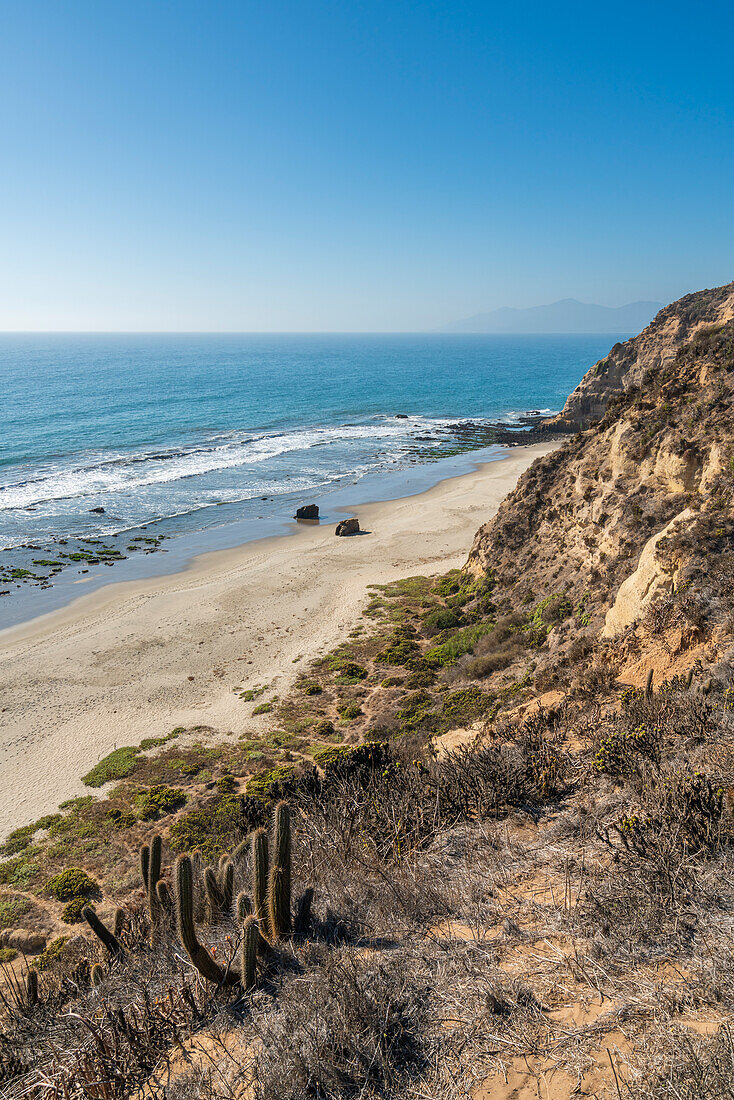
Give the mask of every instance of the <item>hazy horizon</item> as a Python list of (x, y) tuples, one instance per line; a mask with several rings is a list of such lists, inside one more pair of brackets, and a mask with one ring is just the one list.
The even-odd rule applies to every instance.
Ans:
[[(48, 335), (83, 335), (132, 336), (136, 335), (185, 336), (221, 335), (226, 336), (305, 336), (350, 335), (355, 336), (384, 335), (427, 336), (518, 335), (580, 335), (585, 334), (616, 335), (628, 329), (585, 329), (551, 330), (547, 332), (505, 329), (494, 332), (475, 331), (451, 327), (429, 329), (360, 330), (341, 329), (309, 330), (203, 329), (185, 329), (169, 330), (152, 328), (148, 329), (0, 329), (0, 335)], [(659, 308), (664, 304), (645, 301), (626, 303), (613, 307), (602, 303), (582, 303), (576, 299), (568, 298), (549, 303), (535, 303), (529, 306), (503, 306), (482, 312), (479, 316), (486, 316), (508, 312), (522, 314), (561, 305), (570, 302), (591, 309), (606, 309), (621, 310), (639, 305), (654, 305)], [(452, 324), (457, 324), (470, 318), (456, 318)]]
[(0, 43), (1, 139), (4, 190), (0, 221), (0, 330), (12, 332), (427, 332), (489, 310), (572, 298), (614, 306), (647, 298), (664, 303), (733, 278), (734, 93), (728, 56), (734, 13), (721, 7), (714, 35), (682, 5), (659, 10), (622, 3), (611, 18), (582, 5), (509, 9), (468, 2), (460, 10), (398, 1), (390, 6), (284, 2), (259, 7), (224, 0), (205, 9), (189, 0), (172, 7), (133, 0), (126, 7), (40, 0), (33, 5), (6, 4)]

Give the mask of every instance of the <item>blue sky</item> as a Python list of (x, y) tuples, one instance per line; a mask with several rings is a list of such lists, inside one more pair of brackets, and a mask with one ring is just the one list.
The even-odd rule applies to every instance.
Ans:
[(425, 330), (493, 307), (533, 305), (569, 296), (614, 306), (640, 298), (662, 300), (734, 279), (734, 9), (730, 3), (537, 4), (358, 2), (253, 3), (85, 0), (5, 0), (0, 39), (0, 330)]

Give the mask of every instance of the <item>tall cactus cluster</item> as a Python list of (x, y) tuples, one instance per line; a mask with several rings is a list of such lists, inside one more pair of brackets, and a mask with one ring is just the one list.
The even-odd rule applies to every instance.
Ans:
[[(233, 905), (235, 869), (247, 849), (242, 843), (229, 857), (222, 857), (217, 869), (207, 868), (203, 875), (210, 919), (214, 921), (225, 918), (234, 919), (240, 930), (239, 959), (219, 962), (198, 937), (196, 925), (196, 859), (185, 854), (177, 858), (175, 872), (175, 907), (179, 937), (192, 962), (207, 980), (220, 984), (241, 984), (247, 991), (256, 985), (257, 955), (280, 942), (292, 929), (291, 902), (291, 825), (288, 805), (281, 801), (275, 808), (271, 835), (261, 828), (254, 831), (249, 840), (252, 869), (251, 893), (241, 892)], [(308, 926), (313, 891), (308, 889), (299, 903), (297, 925), (301, 931)]]
[[(278, 944), (294, 930), (299, 933), (305, 932), (310, 922), (313, 890), (309, 887), (297, 902), (295, 923), (292, 916), (291, 891), (291, 820), (288, 804), (280, 801), (274, 809), (271, 833), (259, 827), (229, 855), (221, 856), (217, 867), (206, 867), (200, 851), (179, 856), (175, 865), (173, 891), (162, 875), (162, 839), (157, 833), (140, 850), (140, 873), (146, 896), (151, 928), (151, 946), (156, 947), (164, 917), (175, 914), (179, 938), (191, 961), (205, 979), (217, 984), (232, 985), (239, 984), (247, 991), (256, 985), (257, 957)], [(196, 925), (206, 922), (215, 924), (231, 920), (239, 931), (239, 957), (220, 960), (199, 938)], [(124, 953), (119, 939), (127, 919), (124, 910), (116, 911), (113, 931), (107, 928), (91, 907), (85, 907), (82, 916), (113, 958), (122, 958)], [(250, 849), (251, 889), (235, 895), (236, 871)]]

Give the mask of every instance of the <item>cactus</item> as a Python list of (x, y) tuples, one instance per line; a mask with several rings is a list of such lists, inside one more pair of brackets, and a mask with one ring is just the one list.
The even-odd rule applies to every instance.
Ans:
[(245, 890), (238, 894), (235, 905), (237, 922), (244, 925), (246, 918), (252, 914), (252, 900)]
[(273, 830), (274, 836), (274, 864), (283, 871), (284, 880), (282, 889), (284, 893), (283, 902), (284, 911), (287, 915), (286, 926), (283, 931), (290, 932), (291, 907), (291, 823), (289, 805), (282, 800), (276, 806), (274, 814)]
[(250, 846), (250, 837), (248, 836), (237, 845), (232, 852), (230, 858), (235, 865), (236, 866), (245, 859)]
[(160, 834), (155, 834), (152, 838), (150, 845), (150, 851), (148, 877), (148, 898), (151, 923), (155, 926), (159, 920), (160, 912), (157, 890), (157, 885), (161, 876), (162, 840)]
[(117, 908), (114, 913), (113, 932), (115, 937), (119, 938), (124, 930), (127, 923), (127, 914), (124, 908)]
[(218, 871), (208, 867), (204, 873), (204, 879), (212, 920), (216, 920), (221, 916), (230, 916), (234, 892), (234, 865), (226, 856), (220, 859)]
[(268, 920), (269, 936), (271, 943), (276, 944), (290, 929), (290, 913), (287, 902), (288, 901), (287, 874), (283, 868), (274, 865), (270, 870), (268, 896)]
[(141, 876), (146, 893), (148, 892), (149, 888), (150, 845), (144, 843), (140, 848), (140, 864)]
[(204, 870), (204, 860), (201, 852), (198, 848), (192, 855), (192, 864), (194, 899), (194, 918), (196, 922), (200, 922), (204, 921), (206, 917), (207, 897), (203, 882)]
[(268, 850), (268, 839), (266, 831), (261, 828), (257, 828), (252, 835), (252, 864), (253, 888), (252, 893), (253, 911), (259, 923), (259, 928), (262, 938), (267, 939), (267, 896), (269, 861)]
[(289, 806), (281, 800), (275, 807), (273, 823), (273, 850), (274, 858), (269, 877), (268, 890), (268, 916), (270, 937), (274, 943), (291, 931), (291, 835)]
[(649, 702), (652, 698), (653, 692), (653, 686), (654, 670), (651, 668), (648, 673), (644, 693), (645, 702)]
[(223, 900), (219, 885), (219, 880), (217, 872), (212, 868), (207, 867), (204, 872), (204, 883), (209, 904), (211, 916), (214, 918), (221, 908)]
[(167, 914), (171, 914), (173, 910), (173, 897), (170, 888), (165, 880), (159, 880), (156, 888), (158, 904)]
[(199, 942), (193, 917), (193, 883), (192, 862), (189, 856), (183, 855), (176, 860), (176, 879), (175, 898), (178, 933), (182, 944), (192, 962), (204, 978), (216, 984), (234, 984), (239, 981), (239, 972), (235, 969), (222, 967), (212, 956), (204, 945)]
[(257, 919), (250, 914), (244, 922), (242, 933), (240, 972), (242, 985), (245, 991), (253, 989), (256, 983), (256, 975), (257, 953), (260, 937)]
[(122, 957), (124, 953), (120, 943), (116, 936), (110, 931), (97, 915), (95, 911), (90, 906), (85, 906), (82, 910), (82, 916), (91, 929), (111, 955), (117, 957)]
[(228, 859), (220, 873), (220, 890), (224, 898), (223, 912), (227, 915), (231, 914), (234, 895), (234, 888), (235, 868), (233, 863)]
[(29, 968), (26, 980), (26, 989), (28, 1004), (35, 1007), (39, 1002), (38, 975), (37, 969)]
[(104, 969), (100, 964), (96, 963), (92, 965), (90, 978), (92, 987), (97, 987), (102, 983), (104, 976)]
[(297, 935), (302, 936), (306, 934), (311, 922), (311, 913), (314, 891), (312, 887), (308, 887), (301, 896), (298, 903), (294, 925), (294, 931)]

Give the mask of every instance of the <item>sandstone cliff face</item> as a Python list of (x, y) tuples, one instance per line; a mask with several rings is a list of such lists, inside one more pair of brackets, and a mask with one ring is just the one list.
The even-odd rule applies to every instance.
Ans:
[(552, 648), (561, 652), (583, 623), (588, 639), (607, 639), (619, 647), (638, 645), (642, 636), (675, 634), (681, 644), (714, 639), (719, 656), (729, 643), (734, 582), (734, 283), (724, 287), (688, 296), (662, 310), (643, 334), (616, 347), (589, 371), (555, 422), (568, 426), (597, 419), (527, 471), (491, 522), (478, 531), (466, 566), (472, 574), (493, 573), (499, 605), (508, 608), (564, 592), (575, 606), (575, 616), (553, 633)]

